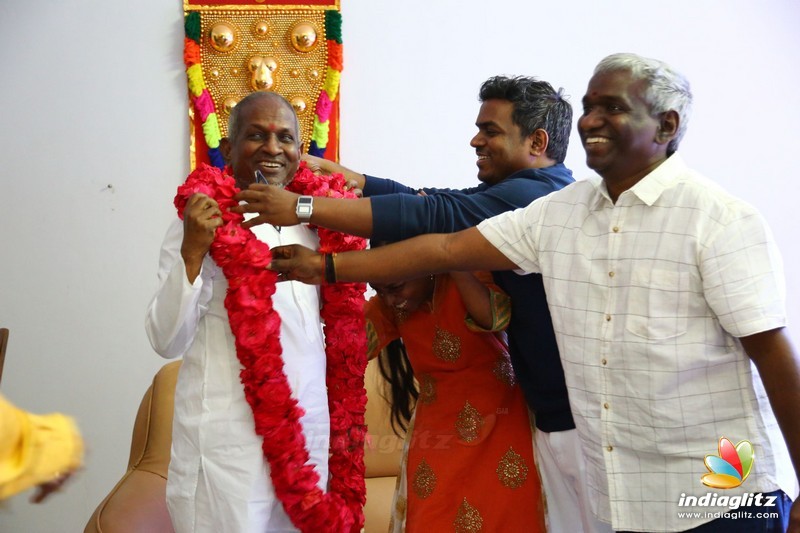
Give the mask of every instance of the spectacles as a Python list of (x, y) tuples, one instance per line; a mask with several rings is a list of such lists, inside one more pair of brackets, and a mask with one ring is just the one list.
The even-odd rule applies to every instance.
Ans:
[(255, 170), (255, 182), (258, 183), (262, 183), (266, 185), (270, 185), (266, 178), (260, 170)]

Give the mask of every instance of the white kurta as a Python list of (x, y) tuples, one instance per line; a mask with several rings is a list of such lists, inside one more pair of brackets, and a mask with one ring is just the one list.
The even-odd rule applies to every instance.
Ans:
[[(168, 506), (176, 532), (271, 532), (296, 531), (275, 495), (261, 447), (262, 439), (255, 434), (252, 411), (245, 399), (239, 376), (241, 366), (237, 358), (224, 300), (228, 284), (220, 268), (207, 255), (194, 285), (188, 282), (180, 250), (183, 234), (183, 222), (177, 219), (167, 232), (161, 251), (159, 273), (160, 287), (149, 307), (146, 318), (146, 330), (153, 348), (166, 358), (184, 356), (176, 388), (172, 446), (167, 487)], [(320, 475), (320, 487), (325, 488), (328, 480), (329, 418), (325, 380), (324, 340), (320, 322), (318, 288), (294, 282), (278, 283), (272, 302), (281, 317), (281, 341), (286, 375), (295, 397), (306, 413), (302, 420), (311, 461)], [(267, 224), (253, 228), (258, 238), (272, 246), (297, 243), (313, 248), (318, 246), (317, 234), (303, 226), (285, 227), (280, 233)]]

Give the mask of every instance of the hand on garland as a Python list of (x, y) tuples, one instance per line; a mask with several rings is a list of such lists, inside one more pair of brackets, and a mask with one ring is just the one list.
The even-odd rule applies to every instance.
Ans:
[(271, 248), (272, 256), (272, 262), (267, 266), (271, 270), (279, 272), (279, 281), (285, 281), (294, 280), (313, 285), (321, 285), (324, 280), (324, 266), (323, 255), (301, 245), (287, 245)]
[(297, 199), (299, 195), (279, 187), (262, 184), (252, 184), (246, 189), (233, 196), (236, 201), (244, 201), (248, 203), (232, 207), (231, 211), (238, 213), (258, 213), (260, 215), (241, 224), (247, 228), (266, 223), (272, 224), (276, 226), (292, 226), (300, 223), (296, 215)]
[(181, 247), (181, 255), (185, 263), (187, 278), (192, 284), (200, 271), (204, 257), (208, 252), (215, 236), (216, 229), (223, 224), (222, 214), (218, 204), (213, 198), (201, 193), (196, 193), (189, 198), (183, 211), (184, 229), (184, 235)]

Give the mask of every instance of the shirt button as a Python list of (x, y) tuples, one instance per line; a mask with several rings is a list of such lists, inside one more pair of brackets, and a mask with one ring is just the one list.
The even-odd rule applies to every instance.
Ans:
[(613, 446), (610, 445), (606, 448), (609, 452), (613, 451)]
[(609, 405), (607, 402), (603, 404), (604, 409), (609, 409)]
[(605, 358), (601, 359), (601, 365), (606, 365), (607, 364), (607, 360)]
[(608, 273), (609, 277), (612, 277), (613, 278), (615, 274), (612, 270), (611, 272)]
[(619, 232), (619, 228), (618, 226), (614, 226), (612, 229), (614, 233), (618, 233)]
[(605, 315), (605, 320), (607, 321), (611, 321), (611, 315)]

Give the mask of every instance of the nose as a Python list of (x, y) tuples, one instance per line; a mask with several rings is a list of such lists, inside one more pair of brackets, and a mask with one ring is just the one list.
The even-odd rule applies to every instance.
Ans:
[(265, 151), (271, 155), (280, 155), (282, 152), (280, 144), (278, 141), (277, 136), (273, 135), (268, 135), (262, 147)]
[(470, 144), (471, 147), (476, 148), (485, 145), (485, 140), (481, 132), (479, 132), (471, 139)]
[(579, 130), (590, 130), (599, 127), (603, 122), (603, 115), (595, 108), (591, 108), (583, 112), (585, 113), (580, 116), (577, 124)]

